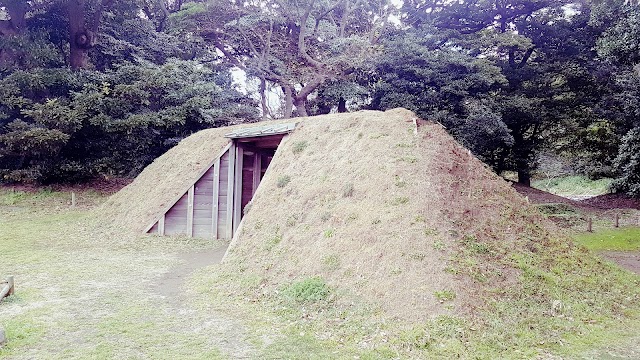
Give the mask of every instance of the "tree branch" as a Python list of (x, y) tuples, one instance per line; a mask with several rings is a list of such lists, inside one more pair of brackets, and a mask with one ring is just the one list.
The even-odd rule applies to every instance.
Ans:
[(307, 28), (306, 24), (314, 4), (314, 0), (312, 0), (301, 19), (300, 20), (300, 30), (298, 36), (298, 54), (310, 65), (318, 69), (323, 69), (323, 64), (317, 61), (310, 56), (307, 52), (305, 40)]
[(534, 46), (530, 48), (529, 48), (523, 56), (522, 60), (519, 63), (517, 67), (517, 68), (521, 68), (524, 67), (533, 53), (536, 47)]
[(97, 33), (102, 15), (105, 9), (109, 8), (112, 4), (114, 0), (102, 0), (98, 8), (94, 14), (93, 15), (92, 21), (89, 27), (90, 31), (92, 31), (94, 34)]

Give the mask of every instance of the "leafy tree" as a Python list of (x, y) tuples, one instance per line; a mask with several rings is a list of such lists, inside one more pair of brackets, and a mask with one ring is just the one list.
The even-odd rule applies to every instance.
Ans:
[[(404, 92), (413, 95), (400, 97), (409, 106), (430, 106), (442, 111), (442, 122), (446, 124), (450, 131), (498, 171), (515, 170), (521, 183), (529, 184), (537, 153), (541, 149), (555, 144), (556, 136), (570, 125), (574, 127), (596, 119), (592, 112), (598, 89), (596, 77), (590, 72), (595, 54), (593, 50), (597, 36), (588, 23), (588, 13), (578, 4), (574, 4), (577, 10), (572, 16), (562, 6), (569, 2), (540, 0), (503, 0), (499, 1), (477, 0), (458, 2), (435, 0), (410, 0), (404, 2), (402, 21), (414, 28), (434, 27), (430, 34), (441, 44), (439, 51), (443, 59), (426, 64), (419, 59), (411, 60), (420, 71), (431, 75), (409, 74), (418, 86), (431, 77), (455, 77), (444, 82), (454, 84), (459, 72), (454, 65), (443, 69), (440, 65), (455, 59), (463, 64), (483, 62), (495, 69), (491, 71), (503, 79), (491, 87), (466, 93), (463, 101), (449, 97), (449, 87), (436, 87), (431, 89), (431, 98), (417, 99), (418, 92)], [(400, 69), (391, 69), (397, 77), (407, 77), (405, 72)], [(393, 97), (396, 88), (391, 86), (382, 91)], [(427, 99), (429, 105), (423, 105)]]
[(640, 48), (637, 43), (640, 39), (640, 17), (637, 10), (637, 4), (621, 1), (601, 1), (594, 5), (590, 23), (603, 31), (598, 39), (596, 48), (602, 60), (602, 65), (607, 68), (608, 90), (602, 97), (598, 111), (611, 120), (610, 132), (616, 135), (616, 140), (621, 139), (617, 154), (613, 166), (619, 176), (614, 184), (614, 188), (627, 193), (632, 196), (640, 197), (640, 171), (638, 157), (640, 142), (640, 104), (638, 100), (640, 96)]
[(228, 90), (232, 83), (228, 75), (195, 62), (172, 60), (161, 66), (127, 64), (107, 73), (75, 72), (63, 69), (29, 72), (17, 71), (0, 82), (1, 97), (0, 106), (8, 123), (0, 133), (0, 172), (4, 181), (32, 181), (47, 182), (80, 179), (102, 175), (130, 175), (136, 173), (178, 141), (192, 132), (208, 127), (224, 125), (255, 117), (255, 107), (241, 93)]
[(285, 117), (292, 117), (294, 108), (299, 116), (307, 116), (309, 96), (327, 82), (340, 82), (362, 65), (367, 55), (371, 52), (381, 30), (386, 26), (387, 14), (391, 9), (385, 0), (367, 2), (352, 0), (310, 0), (302, 1), (280, 0), (238, 2), (226, 0), (212, 0), (205, 3), (186, 4), (182, 11), (176, 14), (176, 18), (188, 18), (194, 31), (223, 54), (225, 60), (245, 71), (248, 76), (258, 78), (262, 84), (261, 88), (266, 89), (265, 82), (277, 84), (285, 95)]
[(383, 43), (385, 49), (375, 60), (375, 73), (379, 75), (372, 79), (372, 99), (370, 107), (374, 109), (384, 109), (403, 107), (413, 110), (421, 117), (438, 121), (444, 125), (477, 154), (481, 155), (486, 162), (493, 162), (492, 150), (500, 146), (506, 146), (513, 142), (508, 130), (501, 121), (497, 106), (490, 95), (507, 82), (499, 68), (484, 59), (476, 58), (449, 46), (446, 39), (436, 35), (436, 29), (428, 28), (407, 33), (399, 31)]
[(623, 137), (621, 146), (620, 146), (618, 155), (613, 164), (619, 169), (621, 176), (617, 178), (613, 185), (614, 189), (624, 192), (633, 197), (640, 198), (640, 126), (630, 131)]

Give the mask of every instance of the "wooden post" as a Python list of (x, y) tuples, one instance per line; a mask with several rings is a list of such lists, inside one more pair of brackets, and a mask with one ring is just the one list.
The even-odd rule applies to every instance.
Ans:
[(233, 180), (235, 187), (233, 193), (233, 207), (232, 212), (233, 212), (231, 237), (232, 239), (238, 227), (242, 217), (242, 198), (243, 176), (243, 162), (244, 152), (242, 146), (236, 146), (235, 168), (235, 172)]
[(72, 192), (71, 195), (71, 205), (74, 209), (76, 206), (76, 196), (75, 192)]
[(614, 227), (617, 228), (619, 227), (619, 219), (620, 217), (618, 213), (615, 213), (615, 222)]
[(233, 236), (233, 219), (234, 187), (234, 178), (236, 163), (236, 146), (235, 141), (232, 141), (232, 144), (229, 150), (229, 162), (228, 173), (227, 196), (226, 213), (227, 217), (226, 222), (227, 225), (226, 232), (224, 235), (227, 239), (231, 240)]
[(158, 233), (160, 236), (164, 236), (165, 234), (165, 226), (166, 214), (163, 214), (158, 221)]
[(188, 192), (188, 196), (187, 217), (187, 236), (189, 237), (193, 237), (193, 227), (194, 205), (194, 191), (195, 185), (193, 185), (189, 188)]
[(218, 239), (218, 227), (219, 205), (220, 178), (220, 166), (221, 162), (219, 157), (214, 164), (213, 190), (212, 213), (212, 231), (213, 239)]
[(590, 216), (587, 221), (587, 231), (589, 232), (593, 232), (592, 225), (592, 219)]
[(252, 199), (258, 187), (260, 182), (261, 170), (261, 161), (262, 157), (257, 151), (254, 155), (253, 179), (252, 190)]

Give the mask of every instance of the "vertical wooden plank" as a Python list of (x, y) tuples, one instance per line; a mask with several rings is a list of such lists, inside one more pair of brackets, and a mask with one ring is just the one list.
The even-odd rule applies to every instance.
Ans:
[(214, 164), (213, 189), (212, 227), (212, 236), (214, 240), (218, 238), (217, 230), (218, 232), (218, 213), (219, 213), (218, 209), (220, 181), (220, 158), (217, 158)]
[(233, 210), (234, 188), (234, 176), (236, 153), (236, 146), (235, 140), (229, 150), (229, 156), (227, 190), (227, 204), (226, 209), (227, 219), (226, 223), (227, 225), (225, 234), (227, 239), (232, 239), (233, 235), (233, 229), (232, 225), (233, 219)]
[(164, 236), (165, 234), (165, 218), (166, 214), (163, 214), (158, 221), (158, 233), (160, 236)]
[(261, 156), (257, 151), (254, 155), (253, 179), (252, 193), (251, 197), (252, 195), (252, 199), (258, 187), (260, 182), (261, 168)]
[(242, 185), (243, 176), (242, 178), (243, 162), (243, 150), (241, 146), (236, 146), (235, 169), (235, 174), (233, 178), (234, 187), (233, 206), (233, 217), (231, 238), (234, 235), (240, 222), (242, 215)]
[(194, 186), (196, 185), (192, 185), (189, 189), (188, 194), (187, 218), (187, 236), (192, 237), (193, 235), (193, 230), (194, 198)]

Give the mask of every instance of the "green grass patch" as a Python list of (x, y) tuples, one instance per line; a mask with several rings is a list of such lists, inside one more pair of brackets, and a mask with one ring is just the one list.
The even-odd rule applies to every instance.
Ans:
[(298, 154), (302, 152), (307, 148), (308, 144), (306, 141), (298, 141), (300, 142), (295, 142), (293, 145), (292, 150), (294, 154)]
[(321, 277), (313, 277), (312, 278), (308, 278), (301, 281), (295, 282), (288, 286), (283, 292), (284, 296), (297, 302), (314, 302), (327, 299), (332, 290), (329, 287)]
[(397, 197), (391, 201), (391, 205), (395, 206), (407, 204), (409, 202), (409, 198), (407, 197)]
[(640, 250), (640, 228), (634, 227), (625, 227), (627, 228), (609, 229), (604, 229), (598, 230), (592, 233), (583, 233), (575, 235), (575, 241), (594, 251), (636, 251)]
[(455, 299), (456, 295), (454, 291), (447, 289), (443, 290), (434, 292), (434, 295), (438, 300), (442, 302), (447, 301), (451, 301)]
[(283, 175), (285, 176), (279, 176), (277, 180), (277, 186), (278, 188), (282, 188), (284, 187), (291, 181), (291, 177), (287, 175)]
[(532, 183), (532, 187), (558, 195), (562, 196), (581, 195), (589, 195), (594, 196), (608, 193), (612, 180), (607, 178), (596, 180), (592, 180), (582, 176), (566, 176), (564, 177), (552, 178), (534, 181)]

